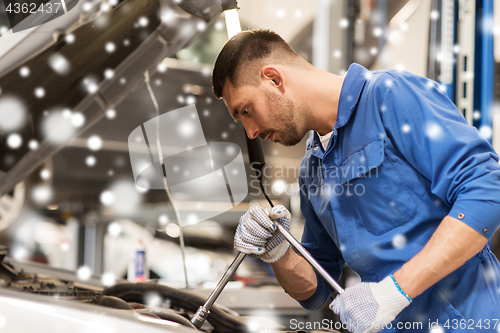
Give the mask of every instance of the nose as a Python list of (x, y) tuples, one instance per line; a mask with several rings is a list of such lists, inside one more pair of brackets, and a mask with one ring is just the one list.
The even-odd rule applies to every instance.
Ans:
[(243, 121), (243, 125), (247, 134), (247, 136), (251, 139), (255, 139), (259, 135), (261, 131), (259, 126), (252, 122), (248, 121), (244, 122)]

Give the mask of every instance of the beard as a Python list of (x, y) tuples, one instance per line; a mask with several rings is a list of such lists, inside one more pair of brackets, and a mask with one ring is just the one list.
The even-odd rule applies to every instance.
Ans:
[(293, 102), (290, 98), (281, 95), (275, 94), (265, 90), (265, 94), (269, 109), (273, 113), (269, 121), (277, 126), (275, 129), (268, 129), (263, 131), (259, 136), (263, 140), (272, 133), (274, 142), (277, 142), (285, 146), (293, 146), (299, 143), (305, 135), (305, 132), (301, 134), (298, 128), (297, 123), (298, 108), (296, 108)]

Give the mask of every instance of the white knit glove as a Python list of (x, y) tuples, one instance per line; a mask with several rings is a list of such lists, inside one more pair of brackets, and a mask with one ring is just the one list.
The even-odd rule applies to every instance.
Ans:
[(377, 283), (358, 283), (348, 288), (340, 295), (338, 295), (330, 305), (330, 309), (339, 315), (342, 322), (346, 324), (350, 332), (357, 333), (376, 333), (387, 327), (388, 324), (392, 322), (401, 311), (411, 303), (411, 299), (401, 290), (391, 275)]
[(275, 223), (279, 223), (288, 230), (291, 216), (290, 212), (282, 205), (278, 205), (271, 209), (254, 206), (249, 209), (241, 218), (235, 234), (234, 242), (234, 246), (238, 251), (249, 254), (254, 257), (260, 258), (263, 262), (272, 263), (280, 259), (288, 250), (289, 244), (282, 235), (279, 234)]

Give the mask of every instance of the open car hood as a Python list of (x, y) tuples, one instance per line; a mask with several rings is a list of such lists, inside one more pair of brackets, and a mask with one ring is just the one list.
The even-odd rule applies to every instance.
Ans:
[[(181, 2), (166, 0), (127, 0), (118, 2), (96, 1), (76, 1), (66, 0), (67, 4), (77, 2), (67, 14), (41, 25), (14, 33), (10, 31), (0, 37), (0, 107), (13, 104), (22, 113), (20, 123), (13, 131), (0, 131), (0, 149), (3, 153), (0, 159), (0, 195), (7, 193), (30, 174), (47, 158), (55, 154), (72, 139), (85, 131), (101, 119), (107, 110), (116, 106), (132, 91), (147, 71), (154, 73), (159, 63), (166, 57), (185, 47), (209, 25), (221, 12), (220, 0), (190, 0)], [(67, 122), (47, 121), (54, 114), (70, 115), (75, 114), (83, 115), (85, 121), (83, 126), (71, 129), (73, 133), (55, 141), (50, 135), (68, 130)], [(21, 136), (23, 145), (17, 149), (11, 149), (7, 143), (8, 135), (14, 132)]]

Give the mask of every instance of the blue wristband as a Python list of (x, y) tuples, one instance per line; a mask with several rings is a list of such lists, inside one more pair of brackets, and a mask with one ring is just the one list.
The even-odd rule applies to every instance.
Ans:
[(400, 291), (400, 293), (406, 297), (411, 304), (412, 300), (402, 289), (401, 289), (399, 285), (394, 278), (392, 274), (391, 273), (390, 277), (399, 291)]

